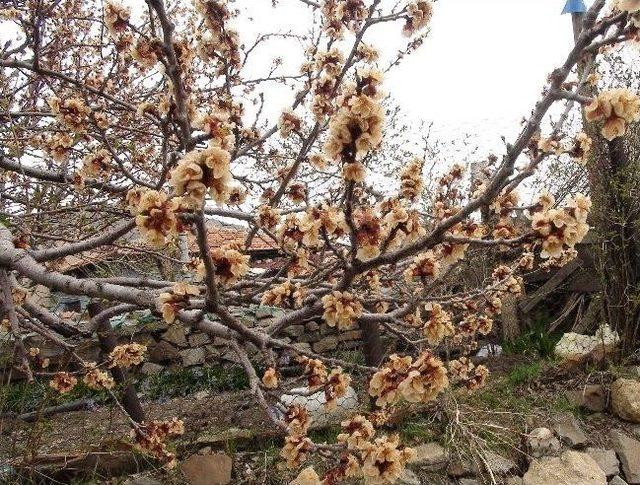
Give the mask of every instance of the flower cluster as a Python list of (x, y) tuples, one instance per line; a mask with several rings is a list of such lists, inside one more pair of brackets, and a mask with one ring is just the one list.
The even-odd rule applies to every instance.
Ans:
[(48, 103), (53, 113), (55, 114), (58, 121), (72, 130), (76, 132), (84, 132), (91, 113), (91, 109), (85, 105), (82, 99), (73, 97), (62, 100), (55, 96), (48, 99)]
[(324, 307), (323, 320), (331, 327), (337, 326), (341, 330), (348, 330), (354, 327), (356, 322), (363, 312), (363, 306), (350, 292), (344, 292), (334, 291), (322, 297), (323, 309)]
[(426, 27), (431, 19), (433, 12), (433, 7), (430, 1), (421, 0), (423, 1), (412, 2), (408, 4), (406, 8), (407, 14), (406, 21), (403, 30), (403, 35), (410, 36), (416, 32)]
[(112, 1), (106, 1), (104, 4), (104, 18), (107, 29), (111, 35), (114, 38), (125, 30), (131, 15), (130, 9)]
[(236, 282), (245, 275), (246, 275), (250, 268), (249, 267), (250, 256), (242, 254), (239, 250), (228, 247), (212, 249), (211, 255), (215, 268), (215, 276), (217, 281), (224, 285), (232, 284)]
[(108, 175), (111, 169), (110, 160), (111, 162), (111, 155), (107, 149), (101, 149), (91, 153), (84, 157), (82, 171), (81, 169), (80, 176), (88, 178), (100, 178)]
[(90, 388), (95, 390), (112, 389), (115, 385), (115, 381), (107, 372), (100, 370), (94, 362), (90, 362), (85, 365), (86, 374), (83, 379), (84, 383)]
[(442, 362), (429, 351), (424, 351), (415, 361), (409, 356), (401, 357), (396, 354), (391, 355), (388, 360), (379, 371), (374, 374), (369, 383), (369, 393), (372, 397), (376, 397), (376, 404), (382, 407), (393, 404), (402, 398), (410, 402), (420, 402), (424, 403), (434, 400), (448, 385), (447, 371)]
[(290, 468), (297, 468), (302, 462), (306, 460), (307, 455), (313, 448), (313, 444), (311, 440), (304, 435), (294, 434), (290, 434), (285, 437), (285, 443), (280, 453), (281, 457), (286, 459), (287, 465)]
[(404, 277), (407, 283), (410, 283), (416, 277), (420, 279), (423, 283), (429, 280), (435, 279), (439, 275), (440, 269), (440, 262), (436, 254), (431, 249), (415, 257), (411, 263), (404, 272)]
[(212, 198), (219, 204), (226, 203), (230, 195), (230, 184), (232, 177), (230, 170), (230, 163), (231, 157), (228, 151), (216, 146), (211, 146), (203, 150), (194, 150), (186, 154), (180, 161), (177, 167), (172, 171), (170, 182), (177, 195), (184, 196), (185, 203), (190, 207), (201, 207), (205, 194), (208, 190)]
[(278, 381), (277, 372), (275, 368), (269, 367), (265, 372), (262, 379), (262, 383), (264, 387), (270, 389), (274, 389), (278, 387)]
[(350, 377), (343, 372), (342, 368), (336, 366), (329, 374), (322, 361), (301, 356), (298, 360), (304, 367), (304, 373), (307, 378), (309, 390), (312, 391), (323, 388), (325, 396), (325, 406), (330, 409), (335, 408), (337, 399), (345, 396), (347, 392), (350, 382)]
[(323, 23), (323, 29), (329, 37), (337, 40), (343, 38), (344, 28), (354, 31), (358, 28), (367, 17), (368, 11), (363, 0), (324, 0), (322, 5)]
[(131, 436), (140, 450), (157, 459), (162, 460), (167, 468), (172, 468), (176, 465), (175, 454), (168, 450), (166, 443), (167, 438), (182, 435), (185, 430), (183, 421), (176, 418), (169, 420), (154, 420), (147, 423), (142, 423), (131, 431)]
[(327, 157), (332, 160), (340, 160), (344, 163), (345, 179), (355, 181), (362, 181), (364, 177), (363, 166), (359, 161), (371, 150), (377, 147), (382, 140), (382, 125), (384, 121), (384, 114), (380, 101), (381, 92), (377, 89), (381, 79), (381, 75), (375, 71), (361, 72), (360, 82), (354, 87), (348, 87), (346, 92), (341, 96), (341, 106), (337, 113), (332, 117), (329, 126), (329, 133), (323, 149)]
[(235, 139), (233, 130), (236, 125), (231, 119), (228, 111), (219, 109), (215, 109), (208, 113), (199, 115), (194, 121), (193, 125), (210, 137), (209, 144), (223, 149), (221, 150), (231, 151), (235, 145)]
[(307, 409), (305, 406), (295, 404), (288, 407), (284, 415), (283, 420), (287, 425), (289, 434), (300, 435), (306, 435), (311, 423), (311, 418)]
[(127, 201), (131, 213), (136, 216), (135, 222), (138, 229), (143, 237), (153, 246), (159, 247), (165, 244), (167, 238), (175, 234), (182, 229), (181, 225), (176, 215), (176, 211), (180, 210), (180, 200), (173, 199), (169, 199), (166, 194), (153, 190), (148, 190), (144, 191), (137, 189), (131, 189), (127, 195)]
[(198, 296), (200, 293), (199, 289), (195, 286), (187, 284), (183, 282), (179, 282), (173, 285), (172, 292), (164, 292), (159, 295), (158, 302), (158, 306), (165, 321), (170, 324), (175, 321), (178, 311), (184, 308), (188, 305), (191, 296)]
[(581, 194), (577, 194), (568, 204), (565, 208), (542, 210), (534, 213), (532, 219), (532, 228), (537, 236), (541, 241), (542, 249), (540, 254), (542, 258), (557, 257), (561, 255), (565, 247), (572, 248), (584, 238), (590, 228), (586, 222), (588, 213), (591, 206), (591, 200)]
[(133, 59), (141, 65), (143, 69), (153, 68), (158, 61), (160, 53), (162, 52), (162, 45), (160, 40), (155, 38), (150, 40), (140, 38), (130, 48), (130, 53)]
[(395, 482), (401, 474), (407, 462), (415, 456), (414, 450), (410, 448), (401, 446), (398, 434), (390, 436), (382, 436), (367, 445), (361, 452), (363, 460), (362, 468), (362, 472), (368, 483), (378, 484), (391, 483)]
[(401, 171), (401, 180), (400, 195), (409, 201), (414, 202), (421, 194), (424, 187), (422, 176), (423, 160), (415, 158)]
[(117, 346), (110, 352), (109, 356), (110, 362), (109, 367), (114, 367), (127, 368), (141, 364), (144, 359), (144, 354), (148, 348), (145, 345), (136, 343), (131, 343), (129, 344), (122, 344)]
[(437, 345), (446, 337), (454, 335), (455, 331), (452, 323), (451, 316), (439, 303), (429, 303), (424, 307), (429, 313), (429, 317), (424, 326), (424, 333), (430, 345)]
[(302, 126), (302, 119), (294, 113), (292, 109), (288, 109), (283, 111), (280, 117), (278, 122), (278, 126), (280, 134), (283, 138), (287, 138), (291, 133), (297, 133), (301, 130)]
[(67, 372), (58, 372), (49, 383), (50, 387), (54, 389), (58, 392), (62, 394), (68, 393), (74, 388), (77, 383), (77, 378)]
[(288, 308), (300, 308), (307, 293), (305, 288), (301, 287), (300, 283), (294, 283), (288, 280), (283, 283), (275, 286), (266, 291), (263, 295), (261, 301), (261, 305), (278, 306)]
[(473, 391), (484, 387), (487, 378), (489, 373), (488, 369), (483, 365), (476, 366), (466, 357), (459, 357), (461, 358), (449, 362), (449, 372), (453, 383), (462, 383), (468, 390)]
[(585, 116), (588, 121), (593, 122), (602, 122), (601, 134), (610, 141), (625, 134), (626, 130), (626, 124), (639, 121), (640, 119), (640, 97), (634, 94), (627, 88), (611, 89), (599, 94), (585, 109)]

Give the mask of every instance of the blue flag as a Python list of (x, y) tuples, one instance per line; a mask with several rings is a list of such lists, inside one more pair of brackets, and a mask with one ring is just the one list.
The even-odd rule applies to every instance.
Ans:
[(583, 0), (567, 0), (564, 8), (561, 14), (574, 13), (584, 13), (587, 9), (585, 4)]

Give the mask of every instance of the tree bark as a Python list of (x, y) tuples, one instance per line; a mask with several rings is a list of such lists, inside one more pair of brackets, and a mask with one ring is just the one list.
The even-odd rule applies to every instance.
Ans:
[[(116, 383), (124, 385), (121, 397), (121, 402), (124, 408), (133, 420), (139, 423), (145, 421), (145, 414), (138, 397), (135, 388), (132, 383), (127, 383), (126, 374), (120, 367), (112, 367), (111, 372), (112, 376)], [(99, 319), (98, 325), (96, 331), (101, 350), (105, 357), (117, 346), (117, 339), (112, 329), (108, 319)], [(93, 318), (100, 314), (104, 309), (100, 303), (93, 301), (88, 306), (89, 317)]]

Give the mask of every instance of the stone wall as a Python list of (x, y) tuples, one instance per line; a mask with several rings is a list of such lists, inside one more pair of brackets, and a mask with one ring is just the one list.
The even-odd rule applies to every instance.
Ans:
[[(221, 338), (211, 338), (206, 334), (192, 330), (179, 323), (170, 325), (146, 313), (135, 313), (124, 319), (114, 319), (112, 323), (121, 343), (132, 342), (144, 343), (148, 347), (147, 358), (141, 369), (143, 373), (154, 373), (168, 367), (188, 367), (221, 362), (236, 362), (236, 355)], [(340, 350), (349, 350), (357, 348), (360, 344), (361, 331), (357, 329), (341, 332), (327, 325), (321, 319), (301, 325), (294, 325), (286, 328), (282, 333), (281, 338), (306, 350), (311, 350), (319, 354)], [(269, 327), (275, 319), (283, 314), (283, 310), (274, 307), (255, 306), (231, 311), (249, 327)], [(50, 359), (52, 369), (65, 367), (70, 356), (54, 344), (35, 334), (29, 334), (25, 340), (25, 347), (40, 347), (42, 357)], [(88, 338), (72, 342), (76, 347), (76, 353), (88, 361), (98, 361), (100, 349), (96, 338)], [(287, 357), (284, 353), (281, 357), (286, 364)]]

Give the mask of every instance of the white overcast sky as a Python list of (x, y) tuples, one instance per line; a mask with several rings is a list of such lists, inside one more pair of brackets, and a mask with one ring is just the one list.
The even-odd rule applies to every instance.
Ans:
[[(511, 136), (517, 132), (519, 119), (528, 114), (539, 97), (548, 74), (563, 62), (573, 43), (571, 15), (561, 15), (565, 0), (439, 0), (435, 5), (430, 34), (423, 46), (392, 71), (385, 80), (385, 85), (410, 120), (434, 122), (434, 131), (447, 140), (470, 136), (478, 145), (495, 147), (501, 144), (500, 135)], [(258, 32), (272, 31), (305, 33), (311, 18), (311, 10), (297, 0), (279, 0), (277, 8), (271, 8), (271, 0), (237, 0), (242, 12), (240, 18), (250, 17), (250, 22), (238, 21), (243, 40), (247, 42)], [(382, 27), (370, 37), (364, 39), (388, 54), (395, 52), (402, 45), (401, 22)], [(296, 73), (301, 51), (289, 42), (280, 49), (271, 47), (265, 57), (281, 56), (285, 60), (296, 59), (290, 70)], [(283, 94), (282, 105), (294, 96)], [(588, 7), (594, 0), (586, 0)]]
[[(423, 46), (392, 71), (385, 81), (385, 86), (410, 120), (433, 122), (435, 132), (446, 139), (469, 137), (481, 145), (497, 146), (501, 135), (512, 136), (518, 128), (518, 121), (529, 113), (540, 94), (548, 74), (563, 61), (572, 44), (571, 17), (560, 14), (566, 0), (438, 0), (435, 5), (430, 34)], [(280, 0), (274, 9), (271, 0), (235, 0), (242, 13), (234, 20), (244, 42), (249, 45), (257, 35), (267, 32), (290, 32), (306, 34), (311, 22), (311, 9), (298, 0)], [(267, 66), (276, 55), (284, 60), (283, 73), (296, 74), (301, 62), (303, 45), (290, 42), (271, 43), (258, 55)], [(383, 25), (363, 40), (373, 44), (387, 54), (394, 53), (402, 44), (401, 21), (390, 25)], [(270, 108), (278, 111), (290, 104), (294, 94), (272, 84), (268, 89), (274, 104)], [(135, 16), (144, 5), (143, 0), (119, 0), (131, 6)], [(5, 31), (0, 37), (4, 41), (12, 35)], [(586, 0), (588, 7), (594, 1)]]

